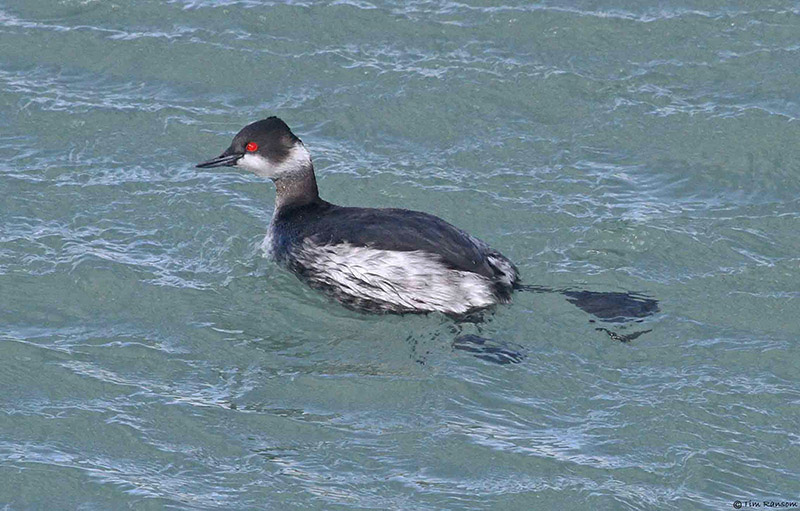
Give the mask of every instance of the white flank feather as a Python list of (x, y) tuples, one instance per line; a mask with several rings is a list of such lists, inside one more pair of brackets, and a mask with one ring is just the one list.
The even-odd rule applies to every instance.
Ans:
[(410, 311), (435, 311), (452, 314), (463, 314), (470, 310), (486, 307), (497, 303), (490, 280), (476, 273), (450, 269), (440, 262), (435, 255), (420, 251), (389, 251), (343, 244), (319, 246), (306, 240), (297, 256), (298, 262), (308, 269), (312, 279), (336, 287), (341, 292), (354, 298), (395, 305)]

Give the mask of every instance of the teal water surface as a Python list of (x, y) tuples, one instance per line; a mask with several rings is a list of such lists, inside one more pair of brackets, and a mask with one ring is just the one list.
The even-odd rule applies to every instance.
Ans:
[[(0, 509), (300, 509), (676, 509), (731, 509), (733, 501), (800, 501), (800, 73), (800, 8), (790, 0), (719, 1), (715, 0), (413, 1), (25, 0), (0, 4)], [(222, 152), (240, 126), (269, 115), (280, 115), (304, 141), (313, 156), (323, 197), (338, 204), (414, 208), (435, 214), (489, 242), (517, 263), (527, 284), (648, 293), (659, 300), (661, 312), (639, 324), (614, 326), (619, 333), (653, 329), (629, 343), (618, 343), (558, 294), (519, 293), (482, 325), (457, 325), (443, 316), (368, 316), (348, 311), (313, 292), (264, 257), (260, 248), (275, 200), (272, 184), (234, 171), (192, 167)], [(525, 359), (517, 364), (495, 365), (452, 348), (453, 339), (464, 332), (523, 347)]]

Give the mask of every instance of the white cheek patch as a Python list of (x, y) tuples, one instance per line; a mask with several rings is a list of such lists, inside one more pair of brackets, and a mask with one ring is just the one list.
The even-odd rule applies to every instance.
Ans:
[(254, 173), (262, 177), (273, 178), (276, 174), (277, 166), (272, 164), (267, 158), (255, 153), (247, 153), (237, 161), (236, 166)]
[(277, 164), (264, 157), (257, 153), (247, 153), (237, 161), (236, 166), (244, 169), (266, 178), (274, 179), (294, 174), (303, 172), (311, 166), (311, 159), (309, 153), (301, 143), (297, 143), (290, 151), (285, 160)]

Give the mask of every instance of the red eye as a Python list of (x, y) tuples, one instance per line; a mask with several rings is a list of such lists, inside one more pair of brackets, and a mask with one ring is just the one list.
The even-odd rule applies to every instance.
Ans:
[(254, 142), (249, 142), (246, 146), (246, 151), (251, 152), (255, 152), (258, 148), (258, 144), (257, 144)]

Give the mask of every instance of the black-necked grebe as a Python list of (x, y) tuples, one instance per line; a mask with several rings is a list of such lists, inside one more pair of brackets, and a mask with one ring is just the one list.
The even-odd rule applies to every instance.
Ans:
[(309, 285), (323, 291), (350, 308), (370, 312), (417, 313), (439, 312), (452, 316), (466, 315), (497, 304), (510, 302), (512, 291), (519, 282), (519, 273), (510, 260), (483, 242), (433, 215), (402, 209), (376, 209), (337, 206), (323, 200), (319, 196), (311, 158), (303, 143), (280, 118), (271, 117), (248, 125), (234, 137), (232, 144), (218, 158), (196, 165), (201, 168), (224, 166), (236, 166), (273, 180), (277, 190), (276, 207), (266, 240), (266, 248), (278, 263), (288, 268)]

